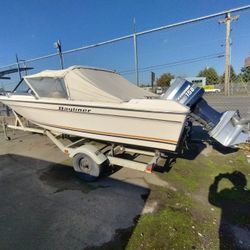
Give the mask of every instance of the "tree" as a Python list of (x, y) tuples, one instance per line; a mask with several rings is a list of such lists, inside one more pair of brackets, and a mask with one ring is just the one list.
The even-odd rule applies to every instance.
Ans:
[(173, 78), (174, 80), (174, 75), (173, 75), (170, 73), (165, 73), (161, 75), (159, 79), (157, 79), (157, 86), (166, 87), (170, 85), (170, 82)]
[(208, 85), (213, 84), (217, 84), (219, 80), (219, 77), (215, 69), (213, 68), (207, 68), (209, 67), (205, 68), (205, 69), (200, 71), (197, 76), (200, 77), (206, 77), (206, 82)]
[[(230, 66), (230, 82), (234, 82), (238, 81), (238, 77), (234, 70), (233, 66), (231, 64)], [(223, 76), (222, 74), (220, 82), (223, 83), (224, 83), (225, 79), (225, 73), (223, 73)]]
[(241, 75), (244, 82), (249, 82), (250, 80), (250, 67), (244, 67), (246, 68), (242, 68), (241, 71), (242, 72)]

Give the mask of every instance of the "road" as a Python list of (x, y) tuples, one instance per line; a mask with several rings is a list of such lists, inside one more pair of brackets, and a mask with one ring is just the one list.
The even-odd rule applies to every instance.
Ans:
[(219, 111), (222, 112), (226, 110), (239, 110), (241, 114), (242, 117), (246, 116), (250, 116), (250, 96), (234, 96), (226, 97), (222, 95), (212, 94), (208, 94), (204, 96), (204, 97), (210, 105)]

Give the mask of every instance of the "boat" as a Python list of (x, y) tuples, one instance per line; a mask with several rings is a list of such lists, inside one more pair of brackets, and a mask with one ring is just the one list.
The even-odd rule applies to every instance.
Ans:
[(162, 151), (176, 151), (178, 146), (181, 142), (186, 120), (190, 110), (188, 107), (174, 100), (161, 99), (155, 94), (146, 91), (134, 85), (117, 73), (112, 71), (88, 67), (78, 66), (73, 66), (66, 69), (60, 70), (46, 70), (36, 74), (25, 76), (12, 93), (0, 97), (0, 101), (7, 105), (18, 114), (25, 118), (30, 122), (44, 129), (57, 133), (71, 135), (125, 145), (135, 146), (150, 149), (156, 149)]
[[(167, 157), (172, 153), (177, 153), (188, 137), (193, 121), (197, 122), (205, 128), (211, 137), (224, 146), (233, 147), (241, 143), (249, 142), (250, 136), (249, 127), (250, 119), (241, 118), (237, 111), (228, 111), (220, 113), (211, 107), (202, 97), (205, 89), (178, 77), (165, 93), (160, 96), (146, 91), (132, 84), (120, 75), (112, 71), (101, 69), (79, 66), (73, 66), (63, 70), (46, 70), (33, 75), (25, 76), (18, 84), (13, 91), (0, 96), (0, 101), (11, 108), (16, 118), (15, 125), (7, 125), (10, 128), (39, 133), (47, 135), (58, 148), (73, 159), (73, 166), (75, 170), (84, 180), (92, 181), (99, 177), (105, 163), (116, 165), (148, 172), (152, 172), (160, 157)], [(64, 135), (81, 137), (76, 141), (71, 141), (66, 145), (62, 140)], [(139, 158), (136, 162), (136, 156), (145, 155), (150, 158), (148, 162), (143, 163)], [(22, 122), (24, 118), (39, 128), (27, 126)], [(129, 153), (135, 156), (131, 161), (123, 156)], [(6, 124), (2, 124), (6, 140), (11, 138), (6, 134)]]

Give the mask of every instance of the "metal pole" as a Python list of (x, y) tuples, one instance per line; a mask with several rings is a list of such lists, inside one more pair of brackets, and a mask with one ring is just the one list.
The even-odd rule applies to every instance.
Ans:
[(16, 60), (17, 68), (20, 80), (22, 79), (20, 68), (18, 56), (16, 53)]
[(57, 48), (60, 60), (61, 69), (64, 69), (64, 62), (62, 50), (61, 41), (59, 40), (55, 43), (55, 47)]
[(138, 61), (138, 53), (137, 42), (136, 27), (136, 22), (134, 17), (133, 22), (134, 34), (133, 34), (134, 50), (134, 59), (135, 69), (136, 83), (138, 87), (139, 85), (139, 76)]
[(230, 74), (229, 70), (230, 66), (230, 41), (231, 25), (230, 14), (229, 12), (226, 16), (226, 42), (225, 59), (225, 83), (224, 81), (225, 87), (225, 96), (228, 96), (229, 94), (229, 82)]
[(230, 60), (231, 44), (230, 36), (231, 32), (231, 21), (238, 20), (239, 16), (231, 16), (231, 13), (227, 13), (225, 19), (219, 21), (220, 24), (226, 24), (226, 39), (225, 58), (225, 69), (224, 88), (224, 94), (225, 96), (229, 96), (230, 94), (230, 70), (231, 62)]
[(155, 93), (154, 85), (155, 81), (155, 73), (151, 71), (151, 84), (152, 92)]
[(229, 67), (228, 69), (229, 73), (228, 71), (229, 79), (229, 95), (233, 95), (233, 85), (231, 72), (232, 62), (232, 55), (231, 53), (232, 49), (232, 44), (231, 39), (230, 37), (229, 48)]
[(22, 61), (23, 64), (25, 69), (25, 74), (27, 77), (27, 66), (25, 60), (19, 60)]

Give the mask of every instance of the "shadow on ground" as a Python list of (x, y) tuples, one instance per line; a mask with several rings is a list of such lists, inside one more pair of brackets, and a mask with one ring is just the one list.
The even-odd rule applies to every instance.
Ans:
[(168, 153), (166, 159), (161, 167), (157, 167), (153, 170), (160, 172), (167, 172), (171, 171), (172, 168), (176, 162), (177, 159), (194, 160), (203, 152), (206, 150), (208, 150), (212, 151), (213, 149), (223, 155), (227, 155), (238, 151), (238, 149), (234, 148), (225, 147), (211, 138), (206, 130), (204, 130), (202, 126), (192, 126), (192, 131), (190, 135), (190, 138), (187, 139), (187, 142), (179, 146), (177, 153)]
[[(237, 249), (250, 249), (250, 192), (247, 188), (247, 180), (245, 176), (242, 172), (234, 171), (236, 172), (220, 174), (216, 176), (212, 185), (210, 186), (208, 199), (211, 204), (221, 209), (221, 217), (219, 230), (220, 250)], [(219, 184), (223, 179), (228, 180), (233, 186), (230, 188), (225, 188), (219, 191)]]
[(85, 183), (78, 178), (72, 168), (66, 165), (58, 164), (16, 155), (2, 155), (0, 158), (0, 197), (1, 201), (0, 210), (0, 235), (1, 249), (124, 249), (126, 246), (144, 206), (150, 191), (148, 188), (143, 187), (106, 177), (102, 178), (97, 182), (93, 183)]
[(239, 150), (235, 148), (226, 147), (222, 145), (209, 136), (208, 132), (201, 126), (197, 125), (198, 126), (193, 126), (191, 136), (191, 143), (203, 144), (204, 146), (202, 150), (200, 152), (206, 147), (206, 144), (210, 145), (214, 149), (224, 155), (230, 154)]

